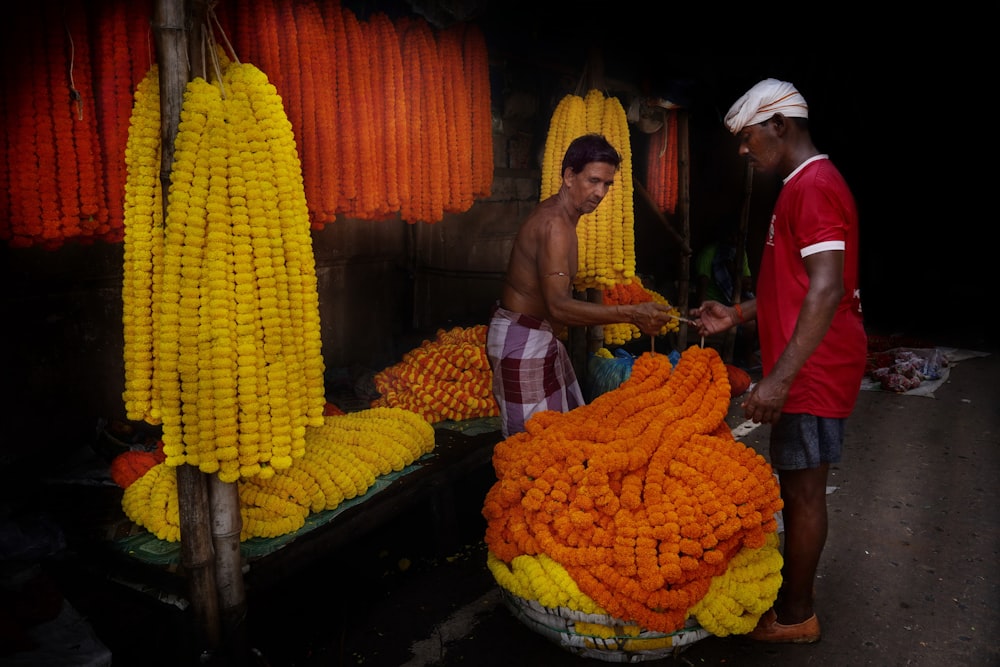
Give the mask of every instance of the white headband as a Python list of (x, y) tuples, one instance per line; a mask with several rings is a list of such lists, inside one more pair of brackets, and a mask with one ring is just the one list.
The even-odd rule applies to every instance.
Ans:
[(804, 98), (791, 83), (770, 78), (761, 81), (755, 85), (734, 103), (725, 116), (725, 124), (732, 134), (738, 134), (744, 127), (765, 121), (779, 112), (788, 117), (808, 118), (808, 106)]

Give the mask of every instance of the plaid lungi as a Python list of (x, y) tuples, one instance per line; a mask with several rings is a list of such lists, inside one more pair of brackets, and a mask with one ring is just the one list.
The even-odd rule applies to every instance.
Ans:
[(507, 310), (497, 304), (491, 318), (487, 336), (486, 349), (493, 373), (493, 392), (500, 409), (502, 433), (505, 438), (525, 430), (525, 423), (533, 413), (548, 410), (566, 412), (585, 403), (582, 392), (566, 348), (555, 335), (550, 324), (544, 320)]

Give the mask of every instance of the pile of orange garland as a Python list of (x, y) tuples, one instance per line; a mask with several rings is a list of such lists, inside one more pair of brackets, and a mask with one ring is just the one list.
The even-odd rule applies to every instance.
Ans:
[(439, 329), (434, 340), (426, 340), (416, 348), (406, 353), (401, 361), (375, 374), (374, 381), (380, 397), (371, 402), (372, 407), (398, 407), (410, 410), (422, 416), (431, 424), (447, 420), (459, 421), (499, 415), (499, 408), (492, 392), (492, 374), (485, 348), (487, 325), (477, 325), (467, 328), (455, 327), (450, 330)]
[[(725, 420), (731, 396), (726, 369), (716, 350), (694, 346), (684, 352), (674, 370), (666, 356), (647, 353), (636, 359), (630, 378), (619, 387), (568, 413), (542, 412), (529, 419), (525, 430), (496, 445), (493, 461), (498, 480), (487, 494), (483, 509), (491, 566), (498, 583), (512, 591), (519, 557), (547, 558), (564, 571), (574, 586), (544, 583), (540, 586), (578, 592), (551, 599), (574, 609), (596, 611), (660, 632), (677, 632), (694, 613), (709, 631), (719, 634), (748, 632), (776, 597), (781, 560), (770, 537), (777, 531), (775, 513), (782, 508), (777, 482), (766, 459), (734, 439)], [(737, 575), (728, 569), (739, 562), (750, 568)], [(706, 597), (714, 586), (729, 593)]]

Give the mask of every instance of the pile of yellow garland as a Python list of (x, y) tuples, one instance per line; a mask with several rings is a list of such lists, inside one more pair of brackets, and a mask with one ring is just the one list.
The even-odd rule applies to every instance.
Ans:
[(775, 514), (782, 506), (777, 483), (766, 459), (733, 438), (725, 419), (731, 399), (726, 367), (715, 350), (693, 346), (684, 352), (673, 371), (667, 356), (647, 353), (635, 359), (630, 379), (586, 405), (566, 413), (542, 412), (528, 420), (525, 431), (498, 443), (492, 459), (498, 480), (488, 493), (483, 507), (491, 567), (499, 584), (523, 596), (528, 588), (512, 584), (520, 557), (528, 556), (540, 561), (534, 570), (559, 583), (556, 591), (545, 581), (532, 583), (532, 590), (551, 590), (543, 602), (585, 611), (597, 610), (653, 631), (677, 632), (693, 614), (713, 633), (748, 632), (777, 595), (781, 557), (767, 540), (777, 529)]
[[(326, 416), (322, 426), (306, 428), (307, 452), (289, 467), (265, 479), (260, 476), (238, 481), (242, 527), (240, 539), (277, 537), (297, 530), (303, 526), (309, 514), (334, 509), (344, 501), (364, 494), (374, 483), (377, 477), (401, 470), (434, 448), (434, 428), (416, 413), (399, 408), (374, 408), (354, 413)], [(162, 540), (173, 542), (180, 540), (176, 469), (162, 462), (153, 467), (124, 490), (122, 507), (129, 518)]]

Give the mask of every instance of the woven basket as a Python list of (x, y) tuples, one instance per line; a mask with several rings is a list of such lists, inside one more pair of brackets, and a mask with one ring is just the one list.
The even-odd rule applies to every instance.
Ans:
[[(531, 629), (574, 654), (607, 662), (624, 663), (635, 663), (666, 658), (676, 654), (685, 647), (711, 634), (699, 626), (694, 619), (689, 619), (685, 627), (673, 633), (664, 633), (646, 630), (628, 631), (630, 625), (619, 619), (606, 615), (588, 614), (563, 607), (555, 608), (544, 607), (536, 601), (524, 599), (501, 588), (503, 600), (513, 615)], [(592, 626), (585, 632), (578, 631), (578, 624), (600, 625), (603, 632), (595, 633)]]

